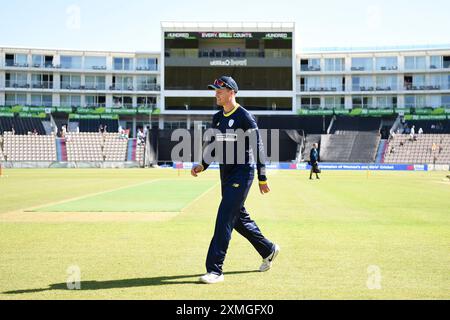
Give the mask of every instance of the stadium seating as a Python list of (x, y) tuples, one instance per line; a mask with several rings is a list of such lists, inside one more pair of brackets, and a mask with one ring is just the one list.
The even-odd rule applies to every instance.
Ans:
[(10, 132), (14, 127), (15, 134), (20, 135), (26, 135), (30, 132), (36, 130), (39, 135), (45, 135), (46, 133), (44, 126), (39, 118), (14, 117), (0, 117), (0, 135), (4, 132)]
[(55, 137), (54, 135), (21, 135), (13, 134), (10, 132), (5, 132), (3, 144), (4, 154), (7, 161), (57, 161)]
[[(411, 135), (396, 135), (390, 139), (384, 158), (384, 163), (392, 163), (425, 164), (450, 164), (450, 134), (426, 134), (416, 135), (416, 140), (411, 141)], [(435, 146), (433, 149), (433, 143)]]
[(106, 161), (126, 161), (127, 148), (128, 144), (127, 143), (127, 139), (122, 138), (121, 139), (117, 133), (107, 133), (103, 134), (104, 140), (103, 153)]
[(66, 144), (68, 161), (104, 161), (104, 157), (102, 148), (103, 144), (103, 138), (101, 134), (97, 133), (72, 133), (70, 132), (66, 134)]
[(144, 165), (144, 161), (145, 145), (143, 144), (136, 146), (136, 161), (142, 166)]
[(320, 156), (320, 160), (323, 162), (350, 162), (373, 163), (375, 160), (377, 150), (380, 140), (380, 135), (376, 133), (364, 132), (355, 132), (353, 133), (326, 135), (322, 135), (321, 139)]
[(87, 162), (92, 161), (100, 162), (105, 161), (126, 161), (128, 140), (120, 137), (118, 133), (89, 133), (85, 132), (77, 133), (68, 132), (66, 136), (66, 144), (68, 161), (76, 161), (74, 162), (85, 161)]

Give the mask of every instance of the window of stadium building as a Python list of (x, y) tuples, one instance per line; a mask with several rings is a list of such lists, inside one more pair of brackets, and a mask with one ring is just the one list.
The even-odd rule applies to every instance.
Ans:
[(106, 88), (105, 76), (86, 76), (85, 79), (85, 89), (88, 90), (105, 90)]
[(341, 96), (338, 96), (334, 97), (325, 97), (324, 100), (325, 105), (324, 106), (325, 109), (344, 109), (345, 107), (345, 97)]
[(376, 69), (379, 70), (386, 71), (393, 70), (397, 70), (398, 68), (398, 61), (397, 57), (378, 57), (380, 58), (376, 58)]
[(373, 69), (373, 59), (371, 58), (352, 58), (352, 65), (351, 70), (354, 71), (372, 71)]
[(26, 105), (27, 103), (27, 95), (25, 94), (12, 94), (9, 93), (5, 94), (5, 103), (7, 106), (22, 105)]
[(429, 96), (428, 97), (426, 107), (437, 108), (442, 106), (442, 96), (438, 95), (431, 95)]
[(304, 109), (320, 109), (321, 107), (321, 98), (319, 97), (305, 97), (301, 98), (301, 108)]
[(32, 74), (32, 88), (47, 89), (52, 89), (53, 87), (53, 74)]
[(84, 69), (102, 70), (106, 70), (106, 57), (98, 56), (86, 56), (84, 59)]
[(404, 58), (405, 60), (405, 70), (425, 70), (426, 68), (426, 57), (424, 56), (409, 56)]
[(448, 107), (446, 108), (450, 107), (450, 95), (443, 95), (441, 98), (441, 106), (444, 107)]
[(88, 107), (105, 107), (106, 103), (106, 96), (100, 96), (89, 95), (85, 96), (85, 106)]
[(320, 63), (320, 59), (316, 58), (314, 59), (302, 59), (300, 62), (300, 67), (301, 71), (320, 71), (321, 69)]
[(113, 107), (115, 108), (119, 108), (123, 107), (128, 108), (132, 108), (133, 106), (133, 98), (130, 96), (113, 96)]
[(308, 77), (302, 77), (301, 80), (301, 87), (302, 91), (320, 91), (320, 89), (322, 85), (321, 77), (319, 76), (312, 76)]
[(426, 105), (426, 96), (420, 95), (414, 96), (416, 95), (406, 95), (405, 98), (405, 107), (414, 108), (414, 107), (421, 108), (425, 107)]
[(81, 96), (79, 95), (61, 95), (60, 100), (60, 106), (69, 107), (77, 107), (81, 106)]
[(384, 91), (384, 90), (388, 91), (393, 90), (397, 90), (397, 77), (395, 76), (377, 76), (376, 79), (376, 90), (379, 91)]
[(5, 76), (5, 87), (10, 88), (27, 88), (28, 86), (28, 77), (27, 73), (23, 73), (20, 72), (16, 73), (6, 73)]
[(113, 59), (114, 70), (132, 70), (133, 68), (133, 59), (131, 58), (127, 58), (117, 57)]
[(112, 87), (111, 89), (116, 90), (125, 90), (130, 91), (134, 90), (133, 83), (133, 77), (129, 76), (113, 76)]
[(292, 68), (274, 67), (237, 68), (227, 67), (220, 68), (198, 67), (166, 67), (165, 78), (165, 88), (168, 90), (207, 90), (207, 85), (222, 75), (232, 75), (239, 85), (240, 90), (280, 90), (293, 91)]
[(156, 107), (157, 102), (157, 98), (155, 97), (143, 97), (139, 96), (138, 98), (137, 96), (137, 103), (138, 107)]
[(376, 100), (376, 104), (373, 107), (380, 109), (392, 108), (396, 108), (397, 106), (397, 97), (391, 96), (377, 96), (375, 102)]
[(331, 59), (325, 59), (325, 71), (337, 72), (346, 70), (345, 69), (345, 59), (343, 58), (335, 58)]
[(352, 98), (352, 102), (353, 108), (373, 108), (374, 106), (373, 101), (373, 97), (361, 96), (357, 96)]
[(430, 69), (442, 69), (443, 67), (443, 56), (431, 56), (430, 59)]
[(52, 106), (52, 96), (50, 95), (38, 95), (32, 94), (31, 97), (31, 104), (35, 106)]
[(5, 60), (6, 66), (24, 67), (28, 66), (28, 56), (25, 54), (6, 54), (5, 56)]
[(60, 59), (61, 68), (66, 69), (81, 69), (82, 67), (82, 57), (80, 56), (61, 56)]
[(142, 91), (154, 91), (159, 90), (159, 86), (157, 86), (157, 80), (155, 76), (138, 76), (137, 79), (137, 90)]
[(352, 79), (352, 90), (355, 91), (372, 91), (374, 90), (373, 77), (371, 76), (353, 76)]
[(138, 57), (137, 62), (136, 70), (141, 71), (157, 71), (158, 69), (158, 62), (156, 58), (139, 58)]
[(77, 75), (61, 75), (60, 78), (61, 85), (61, 89), (70, 89), (68, 90), (75, 89), (80, 89), (81, 87), (81, 76)]
[(49, 68), (53, 67), (53, 56), (47, 55), (32, 55), (32, 67), (37, 68), (43, 68), (41, 67)]

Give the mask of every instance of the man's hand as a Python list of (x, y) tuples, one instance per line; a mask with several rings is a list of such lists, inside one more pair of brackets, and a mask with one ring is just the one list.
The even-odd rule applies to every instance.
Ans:
[(197, 165), (193, 167), (191, 171), (191, 175), (194, 177), (197, 177), (199, 172), (200, 174), (204, 169), (202, 165)]
[(271, 191), (267, 183), (268, 182), (260, 182), (259, 184), (259, 188), (262, 195), (263, 195), (270, 192)]

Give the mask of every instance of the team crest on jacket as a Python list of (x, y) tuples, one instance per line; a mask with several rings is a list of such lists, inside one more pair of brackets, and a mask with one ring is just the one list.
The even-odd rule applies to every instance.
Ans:
[(232, 127), (234, 123), (234, 121), (232, 118), (229, 122), (229, 127)]

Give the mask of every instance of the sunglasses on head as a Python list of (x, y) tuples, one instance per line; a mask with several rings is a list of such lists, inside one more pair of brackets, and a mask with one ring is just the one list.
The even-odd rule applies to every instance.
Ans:
[(231, 87), (224, 82), (224, 81), (216, 79), (214, 82), (214, 85), (222, 88), (227, 88), (231, 89), (233, 88), (229, 88)]

